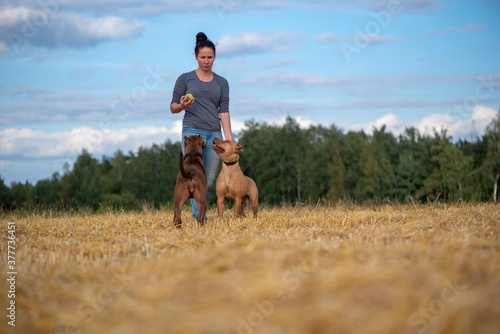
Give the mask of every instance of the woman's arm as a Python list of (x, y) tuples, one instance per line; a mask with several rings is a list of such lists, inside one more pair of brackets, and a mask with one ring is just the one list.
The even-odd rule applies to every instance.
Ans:
[(220, 106), (219, 115), (225, 139), (231, 141), (233, 140), (232, 135), (231, 125), (229, 111), (229, 85), (226, 79), (219, 77), (222, 79), (221, 84), (222, 88), (221, 89), (221, 98), (219, 102), (219, 108)]
[(185, 73), (178, 77), (176, 81), (174, 86), (170, 108), (171, 113), (174, 114), (179, 113), (184, 110), (190, 107), (194, 101), (194, 98), (190, 99), (188, 103), (186, 100), (187, 98), (185, 94), (187, 87), (187, 74)]
[(232, 141), (233, 140), (232, 135), (230, 117), (229, 112), (224, 112), (226, 113), (220, 113), (220, 118), (222, 127), (224, 134), (225, 139), (228, 140)]

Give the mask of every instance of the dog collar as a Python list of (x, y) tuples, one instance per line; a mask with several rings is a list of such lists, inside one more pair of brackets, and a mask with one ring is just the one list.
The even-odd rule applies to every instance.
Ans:
[(190, 152), (184, 155), (184, 160), (187, 160), (185, 159), (191, 156), (197, 156), (201, 158), (203, 157), (201, 153), (197, 152)]
[(237, 164), (239, 160), (237, 160), (233, 162), (225, 162), (224, 160), (224, 162), (227, 166), (231, 166), (236, 164), (236, 162)]

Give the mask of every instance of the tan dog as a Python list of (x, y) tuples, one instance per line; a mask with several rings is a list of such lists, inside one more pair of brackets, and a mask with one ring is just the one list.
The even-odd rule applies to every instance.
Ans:
[(258, 189), (254, 181), (250, 178), (244, 175), (239, 165), (239, 151), (244, 151), (244, 147), (232, 141), (224, 141), (214, 138), (212, 148), (219, 156), (223, 162), (221, 171), (217, 180), (216, 184), (217, 204), (218, 216), (222, 218), (224, 209), (224, 199), (226, 198), (235, 202), (234, 208), (236, 217), (244, 216), (243, 208), (246, 200), (249, 198), (255, 218), (257, 216), (258, 208)]
[(198, 223), (200, 226), (204, 224), (204, 219), (206, 211), (207, 177), (202, 162), (202, 155), (204, 142), (200, 134), (193, 136), (184, 136), (185, 153), (184, 157), (181, 150), (179, 165), (180, 170), (178, 174), (174, 191), (174, 226), (180, 229), (182, 224), (181, 213), (184, 203), (190, 198), (194, 198), (198, 204), (199, 210)]

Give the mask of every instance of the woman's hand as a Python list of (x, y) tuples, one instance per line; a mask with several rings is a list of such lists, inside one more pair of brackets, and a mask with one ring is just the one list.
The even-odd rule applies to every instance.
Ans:
[(187, 99), (187, 95), (183, 95), (182, 97), (181, 95), (180, 103), (172, 103), (170, 107), (171, 111), (171, 113), (178, 113), (190, 107), (193, 103), (195, 99), (193, 96), (188, 102)]
[(223, 133), (224, 131), (224, 136), (225, 140), (233, 141), (232, 134), (230, 116), (228, 112), (226, 113), (220, 113), (220, 117)]
[(182, 96), (181, 95), (180, 105), (182, 106), (182, 110), (184, 110), (190, 107), (193, 103), (195, 99), (194, 97), (191, 97), (188, 102), (187, 99), (187, 94)]

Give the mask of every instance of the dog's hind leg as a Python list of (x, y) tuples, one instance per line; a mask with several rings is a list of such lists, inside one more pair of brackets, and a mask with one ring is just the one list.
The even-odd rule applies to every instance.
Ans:
[(189, 194), (185, 194), (185, 191), (181, 196), (177, 196), (175, 197), (174, 210), (174, 218), (173, 223), (175, 227), (180, 229), (182, 227), (182, 223), (181, 216), (182, 209), (186, 201), (189, 197)]
[(201, 191), (198, 187), (193, 193), (192, 191), (192, 196), (196, 201), (198, 205), (198, 216), (197, 221), (199, 225), (199, 226), (203, 226), (205, 222), (205, 218), (207, 209), (206, 192), (206, 188), (202, 190)]
[(199, 226), (203, 226), (205, 222), (206, 210), (207, 212), (206, 200), (202, 200), (198, 202), (199, 214), (197, 221), (198, 222)]
[(254, 216), (255, 219), (257, 217), (258, 209), (258, 195), (255, 195), (250, 198), (250, 201), (252, 208)]
[(182, 223), (181, 216), (182, 207), (184, 203), (180, 204), (181, 203), (176, 203), (174, 209), (174, 218), (173, 223), (175, 227), (179, 229), (182, 227)]

